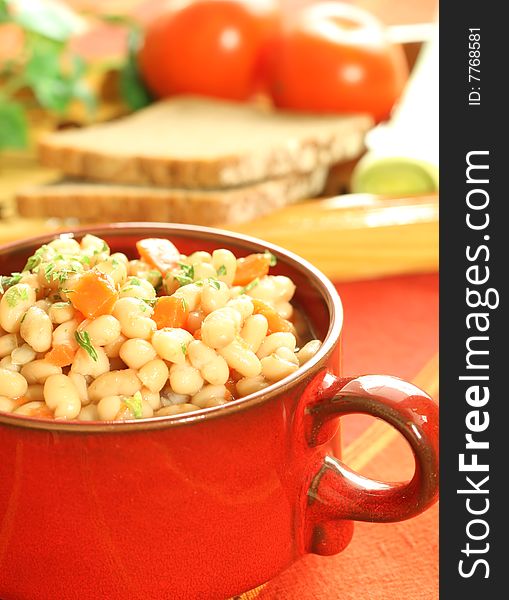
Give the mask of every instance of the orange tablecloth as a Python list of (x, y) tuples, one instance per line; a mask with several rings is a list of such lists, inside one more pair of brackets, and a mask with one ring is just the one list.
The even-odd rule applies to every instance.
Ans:
[[(418, 517), (404, 523), (382, 524), (357, 523), (352, 544), (340, 555), (329, 557), (307, 556), (263, 588), (257, 600), (436, 600), (438, 596), (438, 511), (436, 506)], [(337, 285), (343, 301), (345, 311), (344, 342), (344, 374), (387, 373), (413, 380), (436, 398), (438, 389), (438, 277), (434, 275), (399, 277), (382, 280)], [(375, 478), (398, 480), (408, 478), (413, 468), (413, 460), (405, 442), (397, 435), (385, 435), (374, 420), (363, 417), (349, 417), (343, 420), (343, 440), (345, 460), (350, 457), (363, 473)]]

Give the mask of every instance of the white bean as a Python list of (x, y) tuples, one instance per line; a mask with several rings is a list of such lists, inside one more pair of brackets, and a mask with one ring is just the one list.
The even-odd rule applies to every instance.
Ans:
[(296, 365), (300, 365), (298, 359), (294, 351), (289, 348), (282, 346), (276, 350), (274, 354), (283, 359)]
[(115, 358), (119, 356), (120, 348), (123, 344), (128, 338), (124, 335), (120, 334), (114, 341), (104, 346), (104, 350), (106, 354), (109, 358)]
[(47, 246), (57, 254), (68, 255), (79, 255), (81, 250), (80, 245), (75, 239), (64, 234), (56, 239), (49, 242)]
[(243, 323), (248, 317), (252, 315), (254, 310), (254, 306), (251, 298), (244, 294), (239, 296), (228, 301), (226, 306), (233, 308), (239, 312), (241, 317)]
[(260, 314), (252, 315), (247, 318), (241, 331), (240, 335), (255, 354), (259, 349), (261, 344), (267, 335), (268, 327), (268, 322), (265, 316)]
[(71, 366), (71, 372), (80, 374), (84, 376), (89, 376), (96, 378), (110, 370), (110, 365), (109, 360), (102, 347), (95, 347), (96, 356), (95, 360), (92, 356), (91, 357), (85, 349), (80, 347), (76, 353)]
[(16, 333), (11, 333), (0, 336), (0, 358), (10, 355), (19, 345), (18, 337)]
[(110, 371), (100, 376), (94, 381), (90, 385), (88, 390), (90, 399), (95, 402), (107, 396), (115, 395), (132, 397), (136, 392), (141, 390), (142, 384), (135, 371), (131, 369)]
[(0, 367), (0, 395), (9, 398), (17, 398), (22, 396), (26, 393), (28, 386), (27, 380), (25, 378), (22, 374), (6, 369)]
[(321, 340), (314, 339), (306, 343), (297, 353), (297, 357), (301, 365), (309, 360), (317, 353), (321, 346)]
[(224, 249), (218, 249), (213, 252), (212, 257), (212, 263), (217, 273), (217, 278), (221, 281), (225, 282), (227, 285), (231, 286), (235, 277), (237, 263), (235, 255), (231, 251)]
[(6, 369), (15, 372), (19, 372), (21, 368), (20, 365), (13, 363), (12, 360), (11, 356), (6, 356), (0, 360), (0, 368)]
[(23, 396), (30, 401), (44, 401), (44, 395), (43, 391), (44, 387), (42, 384), (32, 384), (27, 386), (29, 387)]
[(29, 344), (24, 344), (19, 347), (14, 349), (11, 354), (11, 360), (12, 364), (21, 366), (26, 364), (32, 361), (36, 358), (36, 352)]
[(153, 392), (146, 387), (142, 387), (141, 391), (141, 395), (144, 402), (148, 404), (153, 410), (157, 410), (161, 407), (161, 403), (160, 396), (158, 392)]
[(150, 318), (153, 313), (153, 309), (145, 302), (139, 298), (127, 297), (118, 299), (113, 309), (113, 314), (120, 322), (122, 334), (129, 338), (134, 338), (149, 339), (156, 328), (155, 322)]
[(200, 390), (204, 383), (199, 371), (193, 367), (188, 362), (183, 364), (175, 364), (171, 366), (169, 379), (172, 388), (176, 393), (181, 394), (194, 395)]
[(64, 345), (69, 347), (73, 350), (77, 350), (79, 346), (75, 337), (75, 333), (79, 325), (79, 321), (76, 319), (72, 319), (57, 326), (54, 330), (52, 336), (52, 346)]
[(52, 416), (47, 406), (44, 402), (39, 402), (35, 401), (26, 403), (14, 409), (13, 414), (21, 415), (26, 416), (33, 416), (37, 414), (38, 416), (42, 413), (50, 413), (46, 416)]
[(77, 417), (81, 410), (81, 404), (78, 392), (71, 379), (65, 375), (61, 374), (48, 376), (44, 384), (44, 398), (47, 405), (54, 413), (54, 418), (73, 419)]
[(81, 404), (84, 406), (89, 404), (90, 402), (88, 391), (87, 381), (84, 375), (77, 373), (70, 372), (68, 375), (75, 387), (78, 392)]
[(7, 332), (15, 332), (19, 331), (22, 319), (27, 310), (36, 302), (36, 295), (34, 290), (30, 285), (18, 283), (14, 285), (7, 290), (0, 300), (0, 326)]
[(164, 361), (160, 359), (155, 359), (145, 364), (138, 372), (138, 376), (144, 386), (152, 392), (158, 392), (163, 388), (167, 381), (169, 376), (169, 371), (168, 367)]
[(276, 354), (272, 354), (261, 359), (262, 369), (262, 373), (266, 379), (272, 382), (280, 380), (293, 373), (298, 369), (298, 365), (282, 358)]
[(83, 421), (96, 421), (100, 420), (99, 415), (96, 404), (91, 404), (82, 407), (78, 416), (77, 419)]
[[(216, 281), (205, 281), (203, 287), (201, 299), (201, 307), (205, 313), (209, 313), (219, 308), (225, 306), (230, 297), (229, 287), (222, 281), (214, 280)], [(215, 270), (214, 275), (215, 277)]]
[(20, 333), (23, 339), (37, 352), (45, 352), (49, 350), (52, 344), (53, 325), (49, 316), (45, 311), (38, 307), (32, 305), (25, 314), (20, 326)]
[(56, 324), (61, 324), (65, 322), (73, 319), (75, 315), (75, 310), (70, 302), (55, 302), (50, 306), (49, 311), (49, 316), (52, 322)]
[(97, 405), (97, 409), (98, 415), (100, 420), (107, 421), (115, 420), (122, 406), (122, 398), (118, 395), (110, 395), (104, 397), (100, 399)]
[(199, 407), (189, 403), (185, 403), (183, 404), (179, 404), (168, 406), (163, 407), (156, 411), (155, 416), (171, 416), (175, 415), (194, 411), (199, 410)]
[(241, 322), (241, 317), (239, 312), (229, 307), (223, 307), (211, 313), (203, 320), (201, 330), (201, 336), (204, 343), (211, 347), (216, 349), (223, 348), (232, 342), (237, 334), (240, 330)]
[(16, 403), (11, 399), (4, 396), (0, 396), (0, 412), (12, 412), (16, 405)]
[(181, 364), (185, 363), (188, 345), (195, 338), (187, 331), (180, 328), (164, 328), (155, 332), (152, 337), (152, 345), (159, 356), (164, 359), (173, 363)]
[(189, 311), (195, 311), (199, 306), (201, 301), (202, 287), (195, 283), (191, 283), (180, 287), (172, 294), (179, 298), (184, 298)]
[(129, 277), (121, 289), (119, 294), (119, 298), (132, 297), (143, 299), (153, 299), (157, 296), (154, 288), (146, 279), (135, 277)]
[(240, 337), (234, 340), (227, 346), (219, 350), (219, 354), (225, 359), (229, 366), (245, 377), (252, 377), (260, 374), (262, 368), (260, 361), (254, 352), (253, 353)]
[(218, 355), (214, 359), (203, 366), (200, 372), (204, 380), (214, 385), (220, 385), (225, 384), (229, 377), (230, 372), (228, 363), (226, 361), (222, 356)]
[(99, 262), (95, 265), (95, 269), (101, 272), (110, 276), (116, 286), (122, 286), (125, 282), (127, 278), (127, 265), (123, 262), (109, 257), (104, 260)]
[(237, 381), (236, 386), (237, 391), (240, 397), (243, 397), (253, 393), (255, 393), (265, 388), (272, 383), (265, 379), (263, 375), (258, 375), (254, 377), (246, 377), (241, 379)]
[(201, 408), (205, 408), (209, 401), (214, 398), (217, 399), (221, 399), (224, 403), (225, 396), (227, 391), (225, 385), (206, 385), (192, 397), (192, 403)]
[(113, 315), (102, 315), (92, 320), (84, 322), (79, 328), (80, 331), (85, 331), (89, 334), (91, 342), (93, 346), (105, 346), (112, 343), (117, 340), (121, 333), (121, 329), (120, 322)]
[(194, 263), (194, 281), (209, 279), (207, 278), (216, 278), (216, 271), (213, 266), (209, 263), (201, 262), (203, 263)]
[(198, 340), (192, 340), (187, 347), (187, 355), (192, 366), (200, 370), (208, 363), (214, 360), (217, 356), (216, 352), (202, 341)]
[(46, 380), (50, 375), (62, 373), (62, 368), (55, 365), (43, 359), (39, 359), (24, 365), (21, 369), (21, 374), (29, 384), (44, 384)]
[(276, 332), (266, 337), (259, 348), (257, 355), (260, 359), (265, 357), (275, 352), (279, 348), (283, 346), (295, 351), (296, 343), (296, 339), (293, 333), (289, 332)]
[(119, 355), (125, 364), (130, 368), (139, 369), (148, 362), (156, 358), (157, 354), (151, 343), (145, 340), (133, 338), (126, 341), (120, 348)]

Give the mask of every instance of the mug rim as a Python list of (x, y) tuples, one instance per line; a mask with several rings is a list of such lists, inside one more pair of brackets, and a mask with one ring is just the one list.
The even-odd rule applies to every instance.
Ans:
[(70, 433), (115, 433), (164, 429), (170, 427), (189, 425), (227, 416), (267, 402), (301, 382), (309, 376), (317, 373), (332, 353), (339, 339), (343, 322), (343, 309), (340, 297), (332, 282), (318, 269), (302, 257), (277, 245), (255, 237), (217, 228), (186, 224), (151, 222), (119, 222), (112, 223), (76, 226), (0, 245), (0, 255), (32, 246), (45, 244), (63, 234), (78, 236), (87, 234), (118, 236), (140, 233), (151, 230), (152, 235), (158, 231), (168, 236), (172, 231), (184, 237), (194, 238), (204, 236), (207, 240), (224, 241), (253, 250), (262, 251), (267, 249), (281, 257), (288, 264), (298, 271), (305, 273), (315, 286), (326, 303), (330, 314), (328, 330), (319, 350), (306, 364), (291, 375), (259, 391), (229, 402), (223, 405), (175, 415), (145, 418), (141, 420), (131, 419), (123, 421), (78, 421), (52, 420), (0, 412), (0, 424), (40, 430), (55, 431)]

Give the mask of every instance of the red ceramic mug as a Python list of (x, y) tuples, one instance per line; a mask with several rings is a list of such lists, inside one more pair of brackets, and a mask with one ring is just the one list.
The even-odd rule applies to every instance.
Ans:
[[(255, 394), (222, 406), (177, 416), (111, 424), (59, 422), (0, 413), (0, 599), (5, 600), (222, 600), (265, 583), (307, 552), (328, 555), (343, 550), (351, 539), (354, 520), (381, 522), (404, 520), (420, 513), (436, 501), (438, 481), (438, 411), (432, 399), (416, 387), (397, 378), (380, 376), (343, 377), (340, 372), (341, 302), (332, 284), (314, 267), (289, 252), (254, 239), (200, 227), (154, 224), (124, 224), (76, 230), (78, 236), (88, 231), (105, 238), (113, 250), (133, 255), (135, 241), (144, 237), (169, 237), (184, 253), (226, 247), (239, 256), (268, 249), (279, 258), (274, 272), (290, 276), (297, 285), (295, 302), (306, 314), (317, 337), (324, 341), (319, 353), (294, 375)], [(369, 480), (353, 472), (339, 460), (339, 416), (360, 412), (386, 420), (408, 440), (415, 457), (415, 474), (409, 483), (395, 484)], [(27, 257), (51, 235), (5, 246), (0, 253), (0, 274), (21, 269)]]

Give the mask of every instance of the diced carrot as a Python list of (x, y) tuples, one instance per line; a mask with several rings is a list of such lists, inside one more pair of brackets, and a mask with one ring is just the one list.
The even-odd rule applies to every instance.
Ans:
[(171, 296), (162, 296), (157, 299), (154, 309), (154, 312), (152, 318), (156, 323), (158, 329), (161, 329), (165, 327), (180, 328), (184, 327), (188, 318), (189, 312), (185, 299), (181, 297)]
[(257, 299), (253, 299), (254, 313), (252, 314), (261, 314), (266, 317), (268, 324), (268, 334), (279, 332), (290, 332), (295, 334), (295, 326), (289, 321), (280, 316), (278, 312), (273, 307), (261, 300)]
[(52, 411), (46, 405), (35, 408), (33, 408), (30, 412), (29, 416), (33, 417), (42, 418), (47, 418), (52, 419), (54, 416)]
[(271, 258), (270, 254), (255, 253), (243, 258), (237, 260), (237, 266), (233, 285), (245, 286), (257, 278), (260, 278), (268, 274)]
[(56, 366), (63, 367), (70, 365), (73, 361), (76, 351), (68, 345), (55, 345), (50, 351), (45, 354), (45, 360)]
[(78, 324), (85, 320), (86, 318), (80, 311), (76, 310), (73, 318), (74, 319), (78, 322)]
[(175, 267), (180, 259), (180, 253), (173, 243), (166, 239), (160, 238), (146, 238), (137, 242), (136, 245), (139, 255), (145, 262), (159, 270), (164, 275), (166, 272)]
[(195, 339), (200, 340), (202, 339), (201, 334), (201, 328), (199, 328), (194, 332), (193, 336)]
[(111, 277), (97, 270), (93, 269), (82, 274), (73, 288), (73, 292), (69, 294), (69, 298), (75, 309), (79, 311), (87, 318), (94, 318), (101, 315), (110, 314), (117, 299), (118, 293)]

